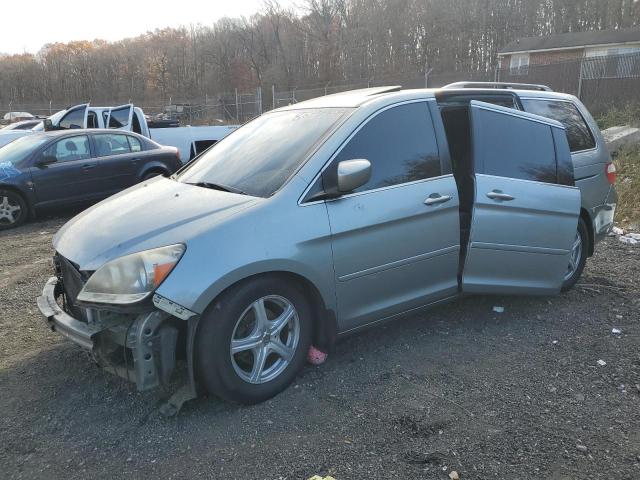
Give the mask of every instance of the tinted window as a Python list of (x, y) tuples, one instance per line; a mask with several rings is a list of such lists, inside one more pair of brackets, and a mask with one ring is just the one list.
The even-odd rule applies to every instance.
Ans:
[(60, 122), (59, 127), (65, 129), (76, 129), (83, 128), (84, 126), (85, 113), (86, 109), (83, 108), (73, 111), (64, 116)]
[(130, 153), (129, 143), (126, 135), (118, 134), (101, 134), (94, 136), (94, 139), (96, 147), (96, 153), (98, 157)]
[(136, 138), (131, 136), (127, 136), (128, 142), (129, 140), (129, 145), (131, 152), (140, 152), (142, 149), (141, 142)]
[(114, 129), (121, 128), (127, 126), (129, 122), (129, 118), (130, 108), (125, 108), (127, 109), (123, 109), (115, 110), (111, 111), (108, 128), (116, 128)]
[(475, 163), (479, 172), (491, 175), (550, 183), (556, 183), (557, 179), (555, 152), (554, 142), (551, 129), (549, 125), (502, 113), (481, 109), (474, 109), (473, 120)]
[(440, 161), (433, 126), (426, 103), (411, 103), (386, 110), (371, 119), (349, 142), (340, 152), (333, 162), (334, 165), (343, 160), (358, 159), (368, 159), (373, 167), (370, 181), (355, 191), (363, 191), (439, 176), (441, 172)]
[(268, 197), (278, 190), (300, 165), (312, 149), (347, 110), (335, 108), (322, 108), (285, 111), (267, 113), (250, 122), (232, 133), (216, 144), (215, 148), (209, 149), (178, 176), (180, 182), (195, 184), (209, 183), (230, 187), (254, 196)]
[(85, 135), (61, 139), (46, 149), (43, 153), (43, 157), (55, 157), (57, 162), (61, 163), (70, 161), (87, 159), (91, 157), (88, 137)]
[(529, 100), (521, 100), (525, 110), (532, 113), (559, 121), (565, 126), (569, 143), (570, 151), (575, 152), (583, 150), (591, 149), (595, 147), (595, 141), (584, 119), (574, 104), (569, 102), (548, 100), (528, 99)]

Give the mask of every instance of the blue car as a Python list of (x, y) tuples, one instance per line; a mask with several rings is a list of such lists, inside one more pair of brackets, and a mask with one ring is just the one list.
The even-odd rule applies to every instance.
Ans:
[(177, 148), (162, 146), (142, 136), (130, 132), (108, 131), (103, 130), (89, 130), (55, 131), (22, 137), (0, 148), (0, 230), (15, 227), (45, 209), (94, 203), (142, 181), (158, 175), (171, 175), (182, 165)]

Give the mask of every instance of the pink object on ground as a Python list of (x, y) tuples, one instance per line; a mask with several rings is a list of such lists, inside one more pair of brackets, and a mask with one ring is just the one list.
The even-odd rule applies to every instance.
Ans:
[(323, 352), (312, 345), (308, 351), (307, 360), (310, 364), (315, 365), (319, 365), (323, 364), (326, 360), (329, 354)]

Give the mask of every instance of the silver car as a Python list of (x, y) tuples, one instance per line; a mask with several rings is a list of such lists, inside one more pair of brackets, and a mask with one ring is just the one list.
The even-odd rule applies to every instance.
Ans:
[(205, 391), (229, 400), (250, 403), (264, 400), (285, 389), (302, 367), (311, 347), (327, 352), (341, 335), (467, 294), (553, 295), (574, 285), (597, 241), (612, 227), (616, 196), (612, 185), (615, 176), (599, 130), (577, 98), (540, 89), (474, 88), (465, 85), (437, 90), (403, 90), (393, 87), (368, 89), (324, 97), (272, 111), (243, 126), (170, 178), (155, 178), (107, 199), (69, 221), (54, 238), (56, 274), (47, 283), (38, 303), (51, 328), (92, 352), (97, 362), (145, 390), (167, 382), (179, 360), (187, 361), (189, 394)]

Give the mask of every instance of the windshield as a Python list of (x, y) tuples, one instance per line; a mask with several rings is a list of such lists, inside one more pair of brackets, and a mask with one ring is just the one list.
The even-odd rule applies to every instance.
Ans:
[(44, 136), (34, 136), (31, 135), (19, 138), (4, 146), (0, 147), (0, 164), (9, 162), (15, 165), (22, 160), (34, 150), (48, 141), (50, 137)]
[[(62, 117), (67, 111), (66, 109), (57, 112), (49, 117), (48, 117), (51, 121), (53, 125), (58, 125), (59, 122)], [(44, 122), (41, 122), (32, 129), (34, 131), (44, 131)]]
[(179, 175), (178, 180), (185, 183), (205, 185), (219, 185), (233, 191), (242, 192), (252, 196), (268, 197), (277, 191), (305, 159), (311, 149), (329, 130), (347, 110), (334, 108), (295, 110), (269, 113), (261, 116), (238, 129), (205, 153)]

